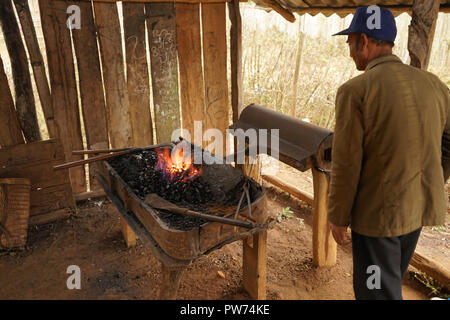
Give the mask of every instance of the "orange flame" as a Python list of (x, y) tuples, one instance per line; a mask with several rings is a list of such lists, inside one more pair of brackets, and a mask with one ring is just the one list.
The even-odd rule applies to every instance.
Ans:
[(158, 157), (158, 161), (155, 166), (155, 170), (160, 171), (166, 179), (173, 180), (182, 178), (181, 181), (185, 182), (194, 178), (201, 174), (201, 169), (195, 167), (192, 163), (192, 157), (188, 156), (185, 156), (182, 148), (177, 148), (172, 151), (168, 148), (164, 148), (163, 150), (157, 149), (156, 150)]

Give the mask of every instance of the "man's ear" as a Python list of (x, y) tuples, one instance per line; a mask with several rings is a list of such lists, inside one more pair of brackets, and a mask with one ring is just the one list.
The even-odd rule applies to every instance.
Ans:
[(361, 43), (362, 41), (361, 49), (366, 48), (368, 47), (369, 43), (369, 39), (366, 34), (362, 33), (364, 34), (361, 34), (361, 41), (362, 39)]

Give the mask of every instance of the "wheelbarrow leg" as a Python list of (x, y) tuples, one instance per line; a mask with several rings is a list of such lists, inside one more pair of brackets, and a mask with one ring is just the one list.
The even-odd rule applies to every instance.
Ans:
[(180, 282), (181, 276), (186, 267), (167, 267), (162, 263), (162, 282), (160, 286), (159, 299), (162, 300), (174, 300), (176, 297)]
[(266, 273), (267, 255), (267, 231), (262, 231), (243, 240), (243, 286), (253, 300), (266, 300), (266, 289), (267, 277)]

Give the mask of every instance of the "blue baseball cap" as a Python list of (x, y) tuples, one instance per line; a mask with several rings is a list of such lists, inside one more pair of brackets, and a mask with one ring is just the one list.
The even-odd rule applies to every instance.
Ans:
[(333, 35), (347, 35), (351, 33), (365, 34), (369, 37), (392, 42), (396, 39), (397, 30), (394, 16), (388, 9), (374, 5), (370, 6), (365, 6), (357, 8), (352, 20), (350, 26), (346, 29)]

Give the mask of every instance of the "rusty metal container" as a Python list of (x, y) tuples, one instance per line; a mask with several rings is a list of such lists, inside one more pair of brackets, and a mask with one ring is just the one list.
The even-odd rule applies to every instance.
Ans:
[[(257, 130), (262, 129), (267, 129), (267, 137), (263, 136), (267, 142), (267, 152), (270, 156), (272, 147), (271, 142), (274, 137), (278, 140), (279, 160), (299, 170), (304, 171), (309, 170), (313, 166), (328, 173), (331, 169), (331, 152), (333, 132), (329, 130), (281, 113), (265, 107), (254, 104), (249, 104), (242, 112), (238, 121), (229, 127), (232, 129), (240, 129), (244, 130), (253, 129)], [(258, 135), (258, 145), (261, 146), (260, 135)], [(279, 129), (278, 133), (274, 133), (271, 129)]]

